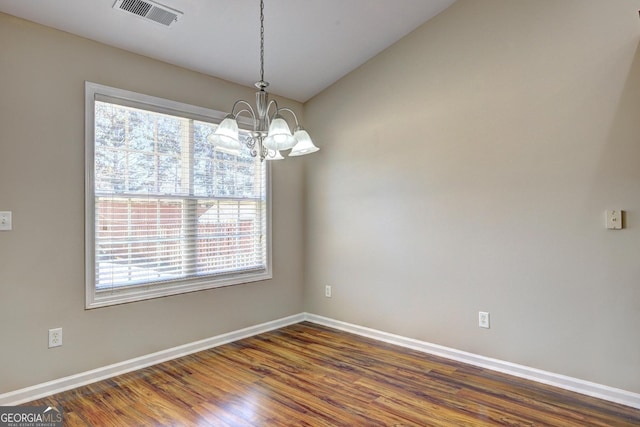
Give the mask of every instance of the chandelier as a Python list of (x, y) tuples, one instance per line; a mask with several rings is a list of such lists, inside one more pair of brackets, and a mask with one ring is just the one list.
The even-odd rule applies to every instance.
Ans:
[[(227, 115), (210, 138), (211, 142), (218, 151), (233, 155), (239, 155), (244, 142), (253, 157), (260, 156), (261, 160), (271, 160), (284, 159), (280, 151), (291, 150), (287, 156), (299, 156), (312, 153), (320, 150), (313, 143), (307, 131), (301, 126), (295, 113), (291, 109), (279, 106), (275, 100), (270, 100), (266, 89), (270, 84), (264, 80), (264, 0), (260, 0), (260, 80), (254, 84), (259, 89), (256, 93), (256, 108), (254, 109), (247, 101), (239, 100), (234, 103), (231, 113)], [(243, 114), (251, 116), (253, 127), (245, 141), (241, 142), (239, 132), (237, 117)], [(281, 113), (287, 113), (291, 115), (295, 122), (294, 132), (292, 133), (288, 124)]]

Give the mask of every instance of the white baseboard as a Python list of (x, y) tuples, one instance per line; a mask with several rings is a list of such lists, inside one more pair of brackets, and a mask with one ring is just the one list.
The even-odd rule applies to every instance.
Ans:
[(238, 330), (143, 356), (125, 361), (40, 384), (7, 393), (0, 394), (0, 406), (13, 406), (39, 399), (53, 394), (68, 390), (167, 361), (249, 337), (303, 321), (305, 317), (303, 313)]
[(305, 313), (305, 320), (314, 323), (341, 330), (388, 343), (484, 368), (531, 380), (605, 400), (640, 409), (640, 394), (562, 375), (475, 354), (376, 330), (312, 314)]
[(303, 313), (242, 329), (147, 355), (18, 390), (0, 394), (0, 406), (11, 406), (24, 403), (126, 373), (259, 334), (301, 322), (307, 321), (381, 341), (458, 361), (472, 365), (497, 371), (613, 402), (640, 409), (640, 394), (516, 364), (470, 353), (377, 330), (356, 325), (308, 313)]

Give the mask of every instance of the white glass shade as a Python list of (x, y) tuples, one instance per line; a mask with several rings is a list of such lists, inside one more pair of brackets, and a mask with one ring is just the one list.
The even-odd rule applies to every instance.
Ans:
[[(220, 152), (231, 155), (235, 156), (239, 156), (241, 151), (241, 147), (238, 142), (238, 147), (230, 147), (223, 144), (218, 143), (218, 144), (214, 143), (214, 150)], [(215, 137), (210, 138), (213, 140)]]
[(283, 160), (284, 158), (282, 155), (279, 151), (275, 151), (275, 154), (272, 156), (270, 152), (265, 158), (265, 160)]
[(292, 135), (287, 123), (280, 115), (276, 115), (270, 125), (268, 134), (263, 143), (269, 149), (278, 151), (291, 149), (296, 144), (296, 140)]
[(289, 156), (299, 156), (312, 153), (317, 151), (320, 149), (314, 145), (307, 131), (300, 127), (294, 132), (294, 137), (297, 142), (289, 154)]
[(235, 155), (239, 155), (242, 147), (239, 141), (239, 137), (238, 124), (234, 117), (229, 115), (222, 121), (214, 133), (208, 138), (216, 150), (228, 154)]

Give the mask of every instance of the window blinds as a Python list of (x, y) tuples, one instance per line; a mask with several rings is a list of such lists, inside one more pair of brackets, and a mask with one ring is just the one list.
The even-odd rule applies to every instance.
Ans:
[(190, 117), (148, 109), (144, 106), (132, 106), (130, 102), (120, 104), (107, 100), (94, 100), (94, 250), (95, 288), (98, 293), (139, 286), (168, 285), (194, 279), (211, 278), (265, 271), (267, 267), (266, 166), (246, 150), (239, 157), (217, 152), (207, 138), (215, 131), (215, 124)]

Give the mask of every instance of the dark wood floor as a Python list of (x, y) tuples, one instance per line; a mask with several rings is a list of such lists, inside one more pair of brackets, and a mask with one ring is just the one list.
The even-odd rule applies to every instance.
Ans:
[(640, 426), (640, 410), (618, 405), (495, 372), (389, 345), (309, 323), (301, 323), (45, 398), (29, 404), (63, 406), (65, 426), (482, 426), (498, 425), (519, 426)]

